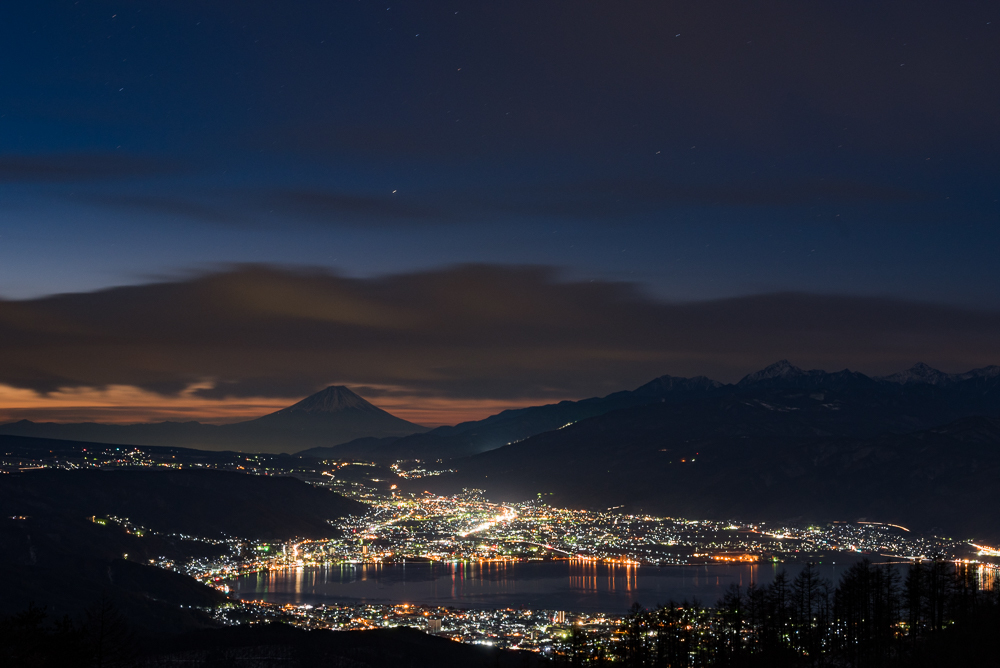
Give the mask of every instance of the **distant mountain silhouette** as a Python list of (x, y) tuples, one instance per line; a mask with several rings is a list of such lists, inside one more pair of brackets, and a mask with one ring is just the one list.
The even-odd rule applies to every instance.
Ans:
[(830, 373), (820, 370), (804, 370), (791, 364), (788, 360), (781, 360), (759, 371), (749, 374), (732, 386), (727, 386), (727, 392), (735, 392), (776, 388), (809, 390), (836, 389), (840, 390), (869, 391), (879, 382), (863, 374), (846, 370)]
[(403, 420), (373, 405), (344, 386), (331, 386), (291, 406), (253, 420), (223, 427), (243, 439), (255, 439), (272, 442), (276, 439), (293, 435), (296, 443), (307, 442), (314, 444), (333, 445), (362, 437), (377, 437), (403, 436), (426, 430), (425, 428)]
[(1000, 377), (1000, 366), (994, 365), (960, 374), (946, 374), (923, 363), (917, 363), (908, 370), (880, 378), (884, 381), (902, 384), (921, 383), (937, 385), (948, 385), (972, 379), (990, 379)]
[[(880, 379), (855, 372), (804, 370), (783, 359), (728, 386), (706, 378), (661, 377), (636, 389), (602, 397), (506, 411), (482, 420), (415, 434), (379, 436), (376, 430), (420, 430), (373, 406), (345, 388), (334, 387), (260, 419), (223, 427), (203, 427), (224, 435), (231, 450), (249, 450), (248, 445), (281, 443), (278, 449), (292, 450), (295, 443), (336, 442), (330, 434), (369, 434), (339, 445), (310, 448), (304, 454), (390, 461), (409, 458), (444, 459), (457, 474), (419, 480), (420, 488), (447, 492), (466, 487), (481, 487), (493, 498), (513, 501), (537, 496), (561, 505), (603, 508), (621, 506), (664, 515), (759, 519), (803, 518), (817, 521), (865, 517), (923, 528), (937, 527), (960, 536), (1000, 539), (992, 514), (1000, 495), (1000, 373), (997, 366), (948, 375), (923, 364)], [(163, 433), (184, 433), (185, 423), (116, 427), (120, 439), (129, 439), (133, 429), (159, 427)], [(17, 423), (0, 428), (3, 434), (24, 426), (103, 430), (107, 425), (40, 425)]]
[(927, 529), (936, 527), (959, 536), (1000, 538), (993, 510), (1000, 499), (1000, 377), (987, 371), (959, 374), (950, 382), (874, 379), (857, 373), (805, 371), (781, 361), (730, 386), (720, 386), (704, 395), (610, 411), (494, 450), (448, 463), (458, 474), (419, 481), (428, 489), (446, 492), (465, 487), (483, 488), (493, 498), (511, 501), (541, 497), (556, 505), (601, 508), (623, 505), (629, 509), (674, 516), (761, 519), (849, 520), (866, 517)]
[(485, 419), (436, 429), (402, 438), (364, 439), (335, 446), (299, 452), (302, 456), (352, 458), (388, 462), (404, 459), (438, 460), (472, 456), (617, 410), (657, 403), (677, 405), (710, 397), (719, 397), (771, 390), (792, 390), (813, 392), (838, 391), (861, 405), (868, 404), (872, 409), (853, 418), (851, 433), (874, 433), (861, 427), (904, 432), (941, 424), (964, 416), (997, 414), (996, 394), (1000, 389), (1000, 367), (993, 366), (960, 374), (945, 374), (920, 363), (908, 371), (881, 378), (875, 378), (847, 370), (829, 373), (821, 370), (804, 370), (783, 359), (759, 371), (749, 374), (737, 383), (726, 385), (704, 377), (686, 378), (662, 376), (632, 391), (619, 392), (603, 397), (505, 411)]
[(376, 407), (358, 395), (345, 386), (331, 386), (323, 390), (307, 397), (295, 404), (257, 420), (257, 422), (273, 418), (292, 416), (341, 413), (346, 412), (355, 412), (390, 415), (384, 411)]
[(333, 447), (309, 449), (298, 453), (303, 456), (323, 458), (354, 458), (388, 462), (404, 459), (434, 460), (468, 456), (494, 449), (544, 432), (563, 428), (580, 420), (604, 414), (614, 410), (657, 402), (684, 401), (709, 395), (724, 386), (706, 377), (685, 378), (662, 376), (632, 391), (622, 391), (603, 397), (524, 408), (507, 410), (482, 420), (441, 427), (425, 432), (397, 439), (362, 439)]
[(113, 443), (259, 452), (299, 452), (302, 456), (350, 458), (389, 462), (404, 459), (438, 460), (473, 456), (618, 410), (652, 404), (680, 405), (711, 397), (721, 397), (774, 390), (820, 393), (834, 391), (855, 402), (872, 406), (845, 423), (863, 431), (862, 425), (901, 433), (938, 425), (964, 416), (997, 414), (997, 393), (1000, 389), (1000, 366), (991, 366), (959, 374), (947, 374), (920, 363), (908, 370), (878, 379), (847, 370), (830, 373), (818, 370), (803, 370), (784, 359), (728, 385), (703, 377), (688, 378), (662, 376), (634, 390), (618, 392), (602, 397), (508, 410), (481, 420), (428, 430), (384, 412), (344, 386), (332, 386), (289, 407), (253, 420), (221, 426), (190, 422), (127, 425), (34, 423), (26, 420), (0, 426), (0, 434)]
[(425, 431), (424, 427), (402, 420), (375, 406), (344, 386), (331, 386), (293, 405), (257, 419), (226, 425), (213, 425), (194, 422), (168, 422), (134, 425), (36, 423), (26, 420), (0, 425), (0, 434), (120, 444), (200, 448), (211, 450), (235, 450), (247, 452), (293, 452), (305, 448), (335, 445), (363, 437), (397, 437)]

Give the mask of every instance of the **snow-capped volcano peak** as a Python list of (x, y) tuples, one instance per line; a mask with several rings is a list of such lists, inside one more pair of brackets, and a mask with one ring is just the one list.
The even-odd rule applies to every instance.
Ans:
[(317, 413), (335, 413), (345, 411), (359, 411), (372, 412), (381, 410), (358, 395), (345, 386), (330, 386), (321, 391), (309, 396), (293, 405), (279, 411), (279, 413), (303, 412), (312, 414)]

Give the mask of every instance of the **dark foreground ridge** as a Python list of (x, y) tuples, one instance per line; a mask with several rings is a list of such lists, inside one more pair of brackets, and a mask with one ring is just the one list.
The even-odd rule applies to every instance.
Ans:
[(318, 538), (335, 535), (327, 520), (364, 512), (366, 507), (326, 489), (309, 485), (293, 477), (254, 476), (222, 471), (200, 470), (165, 470), (135, 469), (106, 471), (96, 470), (72, 471), (45, 469), (0, 477), (0, 506), (5, 516), (36, 516), (71, 513), (75, 516), (122, 517), (160, 533), (173, 533), (210, 538), (237, 537), (263, 539)]
[[(0, 567), (8, 578), (0, 602), (0, 614), (11, 614), (33, 603), (46, 606), (55, 618), (81, 615), (103, 596), (126, 615), (134, 627), (151, 632), (182, 631), (216, 624), (205, 611), (226, 600), (222, 594), (183, 574), (149, 565), (166, 561), (183, 563), (195, 558), (219, 556), (228, 548), (210, 540), (224, 537), (286, 539), (297, 537), (329, 537), (337, 534), (327, 520), (365, 511), (361, 504), (290, 477), (257, 476), (210, 470), (63, 470), (47, 469), (0, 475)], [(114, 519), (128, 519), (127, 526)]]
[(360, 631), (305, 630), (281, 624), (273, 624), (265, 626), (244, 626), (197, 632), (171, 639), (152, 648), (149, 659), (162, 662), (172, 661), (192, 666), (238, 665), (256, 661), (258, 665), (337, 667), (394, 668), (400, 667), (437, 668), (448, 666), (478, 668), (536, 666), (536, 656), (455, 642), (406, 627)]
[(56, 621), (34, 606), (0, 620), (0, 664), (14, 668), (58, 666), (206, 667), (257, 666), (313, 667), (466, 666), (626, 666), (632, 668), (808, 668), (818, 666), (842, 666), (852, 668), (916, 668), (946, 666), (995, 666), (995, 632), (1000, 622), (1000, 589), (976, 565), (939, 560), (905, 566), (862, 561), (848, 568), (836, 584), (822, 577), (814, 564), (806, 565), (793, 579), (780, 570), (768, 586), (732, 584), (714, 606), (671, 600), (646, 609), (637, 601), (629, 610), (595, 625), (570, 613), (564, 621), (553, 620), (556, 631), (541, 653), (504, 651), (496, 648), (457, 643), (407, 627), (341, 631), (302, 628), (271, 622), (183, 632), (137, 629), (105, 593), (78, 618)]
[[(0, 622), (0, 663), (9, 668), (63, 668), (67, 666), (128, 666), (136, 668), (183, 666), (194, 668), (229, 668), (233, 666), (301, 668), (525, 668), (542, 664), (533, 654), (458, 643), (406, 627), (360, 631), (305, 630), (282, 624), (231, 627), (168, 635), (137, 635), (117, 609), (103, 601), (77, 625), (59, 627), (48, 624), (43, 610), (32, 609)], [(98, 627), (98, 622), (104, 622), (103, 638)]]

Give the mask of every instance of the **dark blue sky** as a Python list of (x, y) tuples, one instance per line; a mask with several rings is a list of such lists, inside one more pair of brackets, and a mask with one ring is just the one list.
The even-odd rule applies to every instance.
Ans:
[(546, 264), (566, 268), (570, 276), (642, 282), (662, 297), (684, 300), (788, 290), (895, 296), (994, 307), (1000, 305), (998, 266), (1000, 195), (1000, 14), (990, 2), (650, 3), (441, 2), (79, 2), (9, 3), (0, 10), (3, 83), (0, 99), (0, 295), (19, 297), (137, 282), (221, 263), (255, 262), (321, 265), (362, 277), (465, 262)]
[[(170, 396), (195, 383), (204, 401), (237, 397), (297, 397), (329, 381), (368, 388), (368, 396), (512, 402), (595, 394), (638, 384), (660, 373), (708, 373), (728, 381), (783, 356), (799, 363), (886, 373), (922, 359), (954, 371), (998, 361), (993, 325), (1000, 298), (1000, 6), (995, 2), (467, 2), (41, 1), (0, 5), (0, 302), (1, 386), (32, 392), (125, 386)], [(221, 331), (258, 333), (280, 321), (273, 337), (236, 360), (200, 346)], [(280, 347), (316, 334), (302, 323), (333, 322), (312, 357), (290, 358)], [(316, 356), (347, 341), (392, 342), (319, 364)], [(122, 285), (144, 286), (139, 293), (122, 292), (58, 301), (38, 299), (55, 293), (86, 293)], [(452, 332), (428, 325), (434, 312), (475, 334), (445, 345)], [(45, 339), (52, 347), (34, 363), (22, 345)], [(675, 318), (697, 311), (697, 328), (684, 330)], [(153, 316), (139, 305), (174, 294)], [(561, 349), (569, 332), (581, 334), (575, 354)], [(194, 312), (222, 319), (184, 322)], [(143, 352), (126, 363), (122, 345)], [(872, 314), (909, 313), (901, 322)], [(146, 284), (172, 280), (165, 293)], [(135, 321), (108, 324), (127, 311)], [(723, 325), (733, 337), (714, 338)]]

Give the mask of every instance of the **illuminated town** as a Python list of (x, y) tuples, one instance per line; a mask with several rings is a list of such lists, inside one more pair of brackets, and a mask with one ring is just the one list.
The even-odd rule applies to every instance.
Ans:
[[(451, 497), (390, 494), (372, 502), (370, 513), (338, 522), (341, 538), (275, 543), (230, 540), (231, 552), (224, 559), (162, 565), (179, 569), (227, 592), (236, 576), (329, 567), (376, 568), (381, 564), (426, 562), (477, 563), (481, 569), (495, 562), (569, 560), (582, 564), (598, 562), (622, 570), (627, 578), (641, 568), (726, 562), (813, 561), (862, 554), (881, 561), (935, 558), (981, 562), (981, 569), (993, 569), (989, 555), (982, 547), (945, 539), (916, 536), (902, 527), (873, 523), (834, 523), (821, 527), (798, 528), (662, 518), (553, 508), (539, 502), (512, 504), (489, 503), (477, 489)], [(625, 610), (616, 614), (530, 609), (472, 609), (413, 603), (278, 604), (247, 600), (222, 608), (215, 614), (226, 624), (278, 620), (306, 627), (349, 630), (409, 626), (459, 641), (558, 655), (568, 654), (572, 642), (581, 643), (590, 656), (612, 651), (620, 636)], [(707, 616), (699, 622), (707, 634), (712, 624)], [(358, 491), (358, 498), (371, 498), (373, 491)]]
[[(556, 508), (539, 499), (517, 503), (496, 503), (474, 488), (451, 496), (399, 490), (404, 481), (448, 473), (441, 465), (409, 461), (385, 467), (363, 462), (311, 461), (286, 456), (215, 453), (200, 461), (148, 448), (109, 448), (26, 460), (6, 452), (5, 468), (211, 468), (257, 475), (292, 475), (368, 504), (368, 512), (331, 522), (338, 537), (270, 542), (237, 537), (215, 538), (182, 535), (174, 537), (211, 543), (223, 549), (221, 557), (177, 563), (168, 559), (153, 560), (154, 565), (188, 574), (230, 595), (235, 579), (332, 568), (373, 569), (400, 564), (470, 565), (481, 568), (517, 563), (564, 561), (583, 567), (590, 565), (614, 569), (628, 584), (640, 569), (691, 567), (715, 564), (769, 565), (777, 569), (781, 563), (852, 563), (863, 557), (878, 562), (944, 560), (975, 565), (992, 580), (1000, 553), (995, 548), (950, 538), (918, 534), (902, 526), (864, 521), (827, 523), (820, 526), (790, 526), (732, 521), (694, 520), (605, 511)], [(274, 603), (245, 595), (213, 610), (215, 618), (226, 625), (280, 621), (308, 628), (358, 630), (407, 626), (462, 642), (531, 651), (554, 656), (568, 654), (572, 645), (594, 657), (614, 651), (627, 611), (591, 612), (545, 609), (452, 607), (428, 601), (386, 602)], [(120, 517), (93, 517), (94, 523), (117, 523), (127, 531), (141, 536), (152, 531)], [(710, 633), (711, 617), (695, 619), (692, 627)]]
[(617, 564), (662, 566), (703, 564), (712, 562), (817, 561), (845, 552), (899, 560), (933, 558), (972, 559), (990, 554), (967, 543), (912, 534), (901, 527), (875, 523), (839, 523), (803, 528), (691, 520), (554, 508), (538, 501), (512, 504), (498, 504), (487, 501), (480, 490), (470, 490), (454, 496), (418, 495), (394, 495), (371, 503), (372, 511), (362, 516), (348, 517), (335, 523), (342, 536), (325, 540), (306, 540), (275, 544), (237, 544), (237, 552), (219, 563), (205, 564), (205, 575), (230, 577), (237, 573), (276, 568), (318, 566), (343, 563), (400, 563), (405, 561), (478, 562), (505, 560), (569, 559)]

